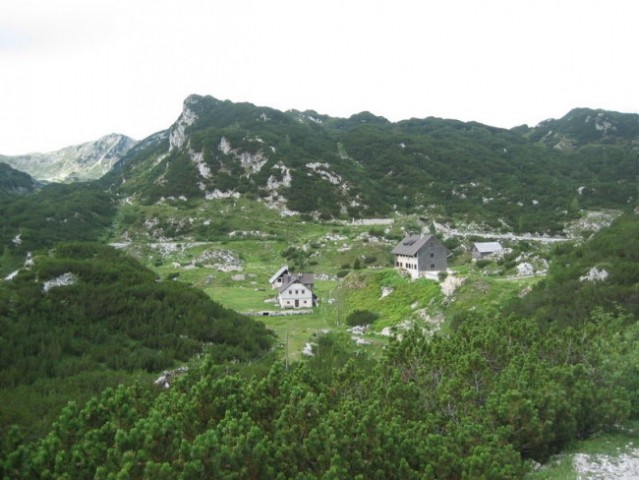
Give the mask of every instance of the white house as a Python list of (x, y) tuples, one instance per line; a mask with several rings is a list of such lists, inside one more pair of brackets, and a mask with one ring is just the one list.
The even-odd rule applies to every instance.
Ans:
[(316, 305), (317, 299), (312, 290), (314, 281), (313, 275), (309, 274), (287, 275), (283, 276), (282, 284), (278, 290), (278, 302), (281, 308), (310, 308)]
[(475, 260), (479, 260), (487, 257), (494, 254), (502, 251), (503, 247), (499, 242), (477, 242), (473, 244), (472, 253), (472, 258)]
[(411, 278), (416, 279), (428, 272), (444, 271), (448, 268), (447, 259), (449, 253), (448, 249), (438, 239), (432, 235), (410, 235), (397, 244), (392, 252), (395, 256), (395, 267), (410, 274)]

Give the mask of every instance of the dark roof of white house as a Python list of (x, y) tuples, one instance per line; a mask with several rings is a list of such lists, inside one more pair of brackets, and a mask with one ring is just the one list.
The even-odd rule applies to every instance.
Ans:
[(279, 289), (280, 293), (284, 291), (292, 285), (296, 283), (299, 283), (310, 289), (311, 289), (314, 283), (314, 274), (295, 274), (293, 275), (286, 275), (283, 279), (282, 285)]
[(431, 239), (432, 235), (410, 235), (404, 239), (393, 248), (392, 253), (400, 255), (414, 255)]

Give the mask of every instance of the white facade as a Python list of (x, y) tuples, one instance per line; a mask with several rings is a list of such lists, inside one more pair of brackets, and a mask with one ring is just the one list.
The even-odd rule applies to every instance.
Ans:
[(309, 308), (313, 306), (313, 292), (308, 287), (298, 282), (294, 282), (281, 289), (278, 298), (279, 303), (281, 308)]

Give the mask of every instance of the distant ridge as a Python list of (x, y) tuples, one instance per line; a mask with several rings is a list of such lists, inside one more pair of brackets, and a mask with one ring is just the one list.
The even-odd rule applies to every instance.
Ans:
[(0, 161), (5, 163), (20, 171), (27, 173), (39, 181), (65, 183), (94, 180), (101, 177), (111, 169), (113, 165), (129, 151), (137, 142), (127, 136), (113, 133), (105, 136), (97, 140), (63, 148), (52, 152), (42, 153), (33, 153), (16, 156), (0, 156)]

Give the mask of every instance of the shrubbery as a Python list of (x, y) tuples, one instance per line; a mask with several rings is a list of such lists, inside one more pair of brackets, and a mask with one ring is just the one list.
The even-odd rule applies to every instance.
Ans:
[(366, 310), (357, 310), (352, 312), (347, 316), (346, 321), (347, 325), (352, 326), (363, 326), (372, 324), (379, 316), (379, 315), (373, 312)]

